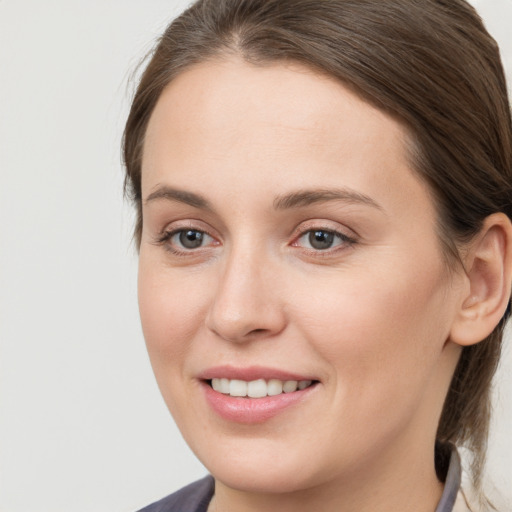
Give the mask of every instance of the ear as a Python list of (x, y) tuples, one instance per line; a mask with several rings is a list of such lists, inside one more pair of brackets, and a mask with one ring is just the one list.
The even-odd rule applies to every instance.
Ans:
[(450, 333), (450, 340), (461, 346), (467, 346), (475, 344), (486, 338), (494, 329), (504, 315), (510, 301), (512, 281), (512, 222), (504, 213), (496, 213), (486, 218), (480, 232), (470, 244), (463, 259), (465, 272), (462, 297)]

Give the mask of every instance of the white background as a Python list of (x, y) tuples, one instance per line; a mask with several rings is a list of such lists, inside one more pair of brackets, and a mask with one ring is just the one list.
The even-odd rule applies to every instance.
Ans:
[[(140, 329), (136, 300), (136, 256), (131, 244), (132, 214), (122, 198), (123, 172), (120, 163), (120, 139), (131, 93), (128, 75), (168, 22), (189, 3), (183, 0), (0, 0), (0, 512), (73, 512), (132, 511), (203, 475), (205, 471), (183, 442), (160, 397), (151, 372)], [(508, 346), (499, 375), (494, 430), (491, 441), (489, 474), (497, 486), (510, 495), (512, 448), (512, 350)], [(512, 82), (512, 0), (475, 0), (492, 33), (499, 40)]]

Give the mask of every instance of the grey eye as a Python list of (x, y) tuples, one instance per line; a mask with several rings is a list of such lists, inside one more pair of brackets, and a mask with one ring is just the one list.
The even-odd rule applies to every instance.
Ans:
[(173, 236), (172, 242), (181, 247), (185, 249), (195, 249), (203, 246), (205, 242), (210, 240), (212, 238), (205, 233), (201, 231), (189, 229), (190, 230), (183, 230), (176, 232)]
[(340, 246), (350, 246), (354, 244), (355, 240), (337, 231), (318, 228), (320, 229), (313, 229), (303, 232), (294, 245), (303, 247), (304, 248), (315, 251), (326, 251), (330, 249), (334, 249)]
[(336, 235), (332, 232), (324, 230), (316, 230), (314, 231), (310, 231), (308, 235), (308, 242), (311, 248), (318, 250), (324, 250), (328, 249), (332, 247), (335, 241)]

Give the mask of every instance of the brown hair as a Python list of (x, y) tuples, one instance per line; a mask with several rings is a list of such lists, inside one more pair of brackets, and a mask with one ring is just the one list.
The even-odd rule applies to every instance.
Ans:
[[(236, 54), (256, 65), (283, 60), (298, 61), (342, 81), (370, 103), (398, 118), (408, 126), (413, 142), (413, 166), (429, 186), (437, 206), (439, 233), (449, 262), (456, 267), (459, 247), (478, 232), (486, 216), (502, 211), (512, 219), (512, 125), (505, 80), (497, 45), (487, 32), (475, 10), (463, 0), (199, 0), (170, 24), (156, 45), (136, 91), (124, 134), (124, 159), (127, 173), (125, 186), (137, 209), (135, 237), (139, 245), (142, 227), (141, 164), (146, 127), (159, 96), (167, 84), (182, 71), (196, 63), (230, 54)], [(438, 447), (450, 442), (468, 447), (473, 453), (473, 475), (476, 486), (480, 484), (489, 426), (491, 382), (499, 360), (504, 325), (511, 308), (491, 335), (479, 344), (464, 348), (446, 399), (437, 432)], [(446, 455), (439, 447), (436, 451), (436, 469), (442, 479)]]

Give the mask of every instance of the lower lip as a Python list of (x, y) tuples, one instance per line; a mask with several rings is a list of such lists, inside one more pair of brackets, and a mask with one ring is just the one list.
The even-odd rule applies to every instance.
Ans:
[(208, 383), (204, 382), (202, 387), (207, 401), (211, 408), (220, 416), (224, 419), (232, 422), (249, 424), (258, 423), (262, 423), (274, 417), (289, 408), (302, 402), (313, 392), (317, 385), (315, 384), (303, 390), (298, 390), (294, 392), (260, 398), (255, 398), (233, 397), (215, 391)]

